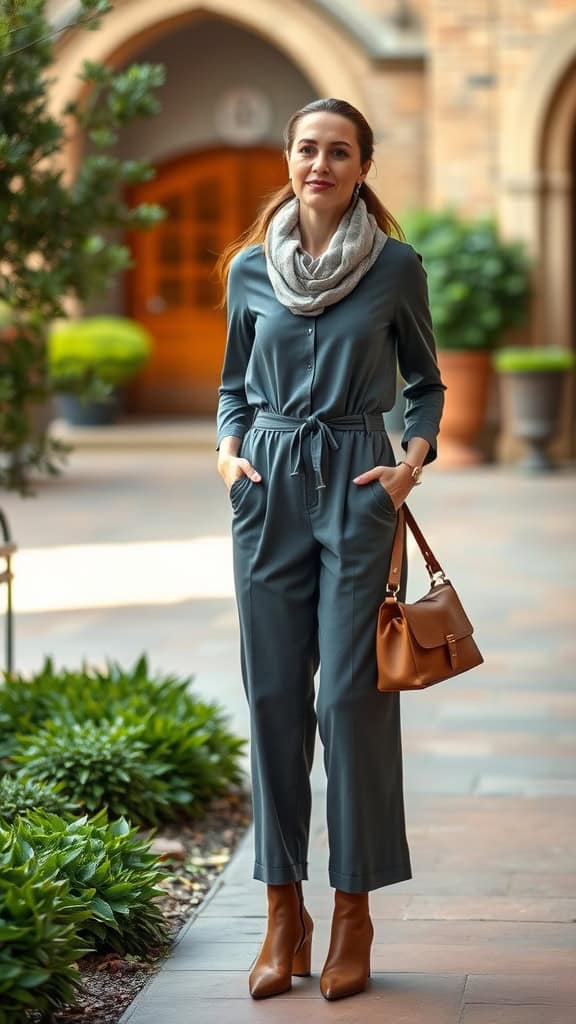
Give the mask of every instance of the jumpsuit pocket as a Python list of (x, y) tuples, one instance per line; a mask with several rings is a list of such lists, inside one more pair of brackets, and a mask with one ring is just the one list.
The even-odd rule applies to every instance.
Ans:
[(228, 494), (232, 505), (232, 511), (236, 514), (242, 512), (247, 501), (247, 496), (257, 487), (262, 487), (262, 483), (253, 483), (249, 476), (244, 473), (232, 484)]
[(228, 495), (233, 507), (237, 507), (239, 496), (243, 493), (247, 486), (251, 485), (252, 483), (251, 479), (245, 474), (241, 474), (243, 475), (234, 480), (228, 492)]
[(390, 494), (377, 478), (376, 480), (369, 481), (372, 491), (381, 507), (383, 508), (389, 513), (395, 516), (398, 514)]

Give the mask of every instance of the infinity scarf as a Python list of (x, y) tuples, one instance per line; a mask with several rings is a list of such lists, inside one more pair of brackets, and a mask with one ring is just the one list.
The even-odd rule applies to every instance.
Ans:
[(351, 292), (366, 272), (372, 267), (388, 238), (378, 225), (374, 216), (368, 213), (364, 200), (359, 197), (344, 213), (326, 251), (315, 258), (302, 249), (299, 225), (299, 200), (296, 196), (281, 207), (274, 215), (267, 230), (264, 247), (268, 275), (278, 301), (289, 308), (292, 313), (305, 316), (321, 315), (325, 308), (339, 301)]

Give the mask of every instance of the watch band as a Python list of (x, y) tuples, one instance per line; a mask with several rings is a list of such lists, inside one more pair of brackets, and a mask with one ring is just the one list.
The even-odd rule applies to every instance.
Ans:
[(415, 485), (419, 485), (422, 481), (421, 482), (422, 467), (417, 465), (415, 466), (411, 464), (405, 460), (398, 460), (397, 465), (405, 464), (410, 467), (412, 471), (411, 476), (413, 481)]

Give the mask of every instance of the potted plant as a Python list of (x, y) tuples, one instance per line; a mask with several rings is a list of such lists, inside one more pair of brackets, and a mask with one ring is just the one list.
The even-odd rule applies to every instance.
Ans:
[(441, 427), (443, 460), (454, 465), (468, 465), (480, 462), (483, 457), (477, 446), (478, 437), (483, 426), (492, 372), (491, 351), (499, 345), (506, 331), (524, 324), (527, 318), (529, 298), (529, 262), (523, 243), (501, 241), (494, 220), (488, 217), (468, 221), (460, 217), (453, 209), (440, 211), (412, 210), (402, 219), (407, 239), (421, 255), (427, 272), (430, 303), (442, 378), (447, 387)]
[[(115, 422), (119, 411), (119, 388), (139, 370), (150, 357), (152, 342), (149, 332), (140, 324), (130, 319), (116, 316), (97, 316), (57, 325), (48, 338), (48, 356), (50, 372), (56, 393), (56, 410), (72, 425), (100, 425)], [(85, 394), (86, 388), (90, 388), (88, 401)]]
[(499, 375), (500, 387), (504, 415), (511, 435), (528, 444), (528, 452), (520, 463), (521, 467), (529, 471), (553, 470), (554, 466), (547, 453), (547, 448), (558, 429), (560, 412), (563, 405), (564, 391), (569, 372), (574, 368), (576, 361), (574, 352), (566, 348), (551, 345), (526, 347), (514, 346), (502, 348), (493, 355), (493, 364)]

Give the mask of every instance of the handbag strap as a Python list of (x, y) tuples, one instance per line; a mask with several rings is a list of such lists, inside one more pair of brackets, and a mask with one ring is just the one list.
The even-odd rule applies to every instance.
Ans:
[(409, 526), (423, 556), (429, 576), (433, 581), (435, 574), (440, 573), (444, 578), (444, 572), (442, 568), (423, 535), (405, 501), (398, 510), (397, 523), (393, 546), (388, 579), (387, 592), (392, 591), (393, 593), (399, 588), (404, 548), (405, 525)]

